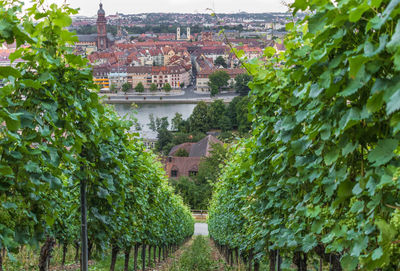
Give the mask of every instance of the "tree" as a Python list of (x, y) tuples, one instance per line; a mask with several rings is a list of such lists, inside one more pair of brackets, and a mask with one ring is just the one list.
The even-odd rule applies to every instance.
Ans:
[(215, 61), (214, 64), (217, 66), (221, 66), (225, 68), (227, 68), (227, 64), (225, 60), (222, 56), (218, 56)]
[(183, 122), (182, 114), (181, 114), (177, 112), (176, 111), (174, 118), (171, 120), (172, 124), (172, 129), (176, 131), (177, 131), (181, 130), (178, 128), (180, 127), (182, 122)]
[(236, 109), (237, 105), (241, 100), (243, 97), (238, 96), (238, 97), (233, 98), (233, 99), (228, 105), (225, 114), (229, 119), (231, 124), (231, 129), (237, 129), (238, 125)]
[(208, 114), (210, 122), (210, 128), (217, 129), (221, 128), (219, 124), (220, 124), (220, 119), (225, 115), (226, 107), (223, 101), (221, 100), (216, 100), (208, 106)]
[(232, 129), (231, 121), (229, 117), (225, 115), (221, 116), (223, 117), (220, 117), (218, 124), (220, 128), (223, 131), (221, 132), (226, 132)]
[(238, 131), (242, 134), (244, 134), (248, 132), (251, 128), (251, 123), (249, 120), (249, 108), (248, 110), (250, 100), (249, 97), (243, 97), (236, 105), (236, 115), (238, 126)]
[(157, 85), (154, 83), (153, 82), (150, 86), (150, 91), (154, 91), (152, 92), (157, 91)]
[(230, 78), (229, 74), (225, 71), (221, 70), (218, 70), (213, 73), (209, 75), (209, 82), (208, 84), (211, 90), (211, 96), (213, 96), (219, 93), (223, 87), (229, 86), (228, 85), (228, 81), (229, 83)]
[(188, 157), (189, 155), (189, 153), (187, 152), (188, 151), (182, 148), (180, 148), (175, 154), (175, 156), (180, 157)]
[(150, 121), (149, 124), (147, 124), (150, 130), (152, 130), (154, 132), (158, 131), (157, 130), (155, 122), (154, 115), (151, 113), (149, 116)]
[(158, 140), (156, 144), (156, 149), (166, 155), (170, 150), (173, 146), (172, 139), (173, 141), (173, 135), (168, 129), (169, 125), (168, 118), (166, 117), (158, 118), (158, 116), (155, 120), (155, 126), (157, 133), (157, 138)]
[(172, 140), (173, 136), (171, 132), (166, 129), (159, 129), (158, 132), (157, 139), (156, 148), (159, 152), (163, 152), (165, 156), (166, 155), (167, 155), (169, 151), (172, 147)]
[(241, 95), (239, 96), (247, 96), (250, 90), (249, 86), (248, 88), (248, 84), (252, 79), (252, 78), (249, 74), (245, 73), (246, 74), (240, 74), (236, 76), (235, 81), (235, 91)]
[(170, 179), (169, 182), (174, 189), (175, 193), (180, 195), (183, 199), (184, 203), (189, 205), (191, 209), (204, 209), (207, 207), (203, 205), (202, 204), (202, 199), (201, 190), (199, 186), (192, 180), (187, 177), (181, 177), (177, 179)]
[(183, 89), (185, 87), (185, 83), (183, 81), (180, 85), (181, 88)]
[(123, 84), (122, 87), (122, 91), (126, 94), (132, 87), (133, 86), (129, 83), (127, 82)]
[(136, 85), (135, 90), (137, 92), (144, 92), (144, 86), (142, 82), (140, 82)]
[(169, 83), (165, 83), (164, 87), (163, 88), (164, 91), (167, 92), (171, 91), (171, 89), (172, 89), (170, 84)]
[(208, 131), (210, 127), (209, 125), (210, 121), (208, 113), (208, 108), (207, 104), (203, 101), (202, 101), (197, 104), (192, 113), (190, 117), (189, 116), (190, 130), (192, 132), (196, 132), (196, 131), (204, 133)]
[(110, 92), (112, 93), (116, 92), (116, 86), (113, 82), (110, 86)]
[(223, 163), (227, 156), (227, 150), (222, 144), (216, 143), (211, 146), (210, 156), (203, 159), (199, 166), (199, 171), (196, 177), (196, 182), (198, 183), (205, 184), (209, 182), (213, 183), (217, 182), (220, 169), (220, 164)]
[(217, 144), (212, 144), (212, 148), (210, 152), (210, 156), (203, 158), (199, 166), (199, 170), (197, 175), (195, 178), (196, 185), (200, 187), (201, 195), (201, 200), (200, 202), (201, 206), (208, 206), (210, 200), (212, 195), (213, 186), (218, 180), (219, 175), (221, 171), (221, 164), (223, 164), (227, 156), (227, 152), (226, 148), (222, 145), (215, 143)]
[(168, 117), (163, 117), (161, 118), (157, 117), (155, 121), (156, 130), (158, 131), (163, 130), (167, 130), (169, 126)]

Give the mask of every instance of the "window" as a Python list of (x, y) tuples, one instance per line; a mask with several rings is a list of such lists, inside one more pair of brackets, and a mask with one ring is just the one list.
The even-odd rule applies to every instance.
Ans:
[(171, 170), (171, 177), (177, 177), (178, 175), (178, 171), (176, 170)]
[(198, 172), (196, 171), (189, 171), (189, 177), (197, 176)]

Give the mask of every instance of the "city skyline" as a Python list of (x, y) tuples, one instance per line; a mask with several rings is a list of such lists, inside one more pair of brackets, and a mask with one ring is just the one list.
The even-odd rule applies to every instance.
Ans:
[(110, 15), (118, 13), (128, 14), (149, 13), (159, 12), (166, 13), (209, 13), (211, 8), (217, 13), (232, 13), (245, 12), (252, 13), (275, 12), (286, 12), (287, 8), (282, 2), (282, 0), (249, 0), (245, 1), (217, 0), (199, 0), (195, 1), (183, 0), (154, 0), (150, 2), (141, 2), (140, 4), (132, 3), (132, 1), (124, 0), (81, 1), (80, 0), (45, 0), (49, 4), (54, 3), (61, 4), (65, 2), (74, 8), (80, 8), (79, 15), (88, 16), (92, 16), (96, 15), (99, 2), (103, 3), (106, 14)]

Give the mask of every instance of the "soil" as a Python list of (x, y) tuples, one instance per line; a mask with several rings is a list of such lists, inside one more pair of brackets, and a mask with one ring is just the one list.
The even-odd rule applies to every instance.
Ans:
[[(80, 263), (73, 263), (75, 264), (65, 265), (63, 268), (62, 266), (52, 267), (51, 266), (50, 271), (73, 271), (80, 270)], [(94, 264), (94, 261), (89, 261), (89, 266)]]
[(189, 247), (190, 247), (193, 241), (193, 239), (191, 239), (182, 246), (165, 261), (162, 262), (158, 264), (158, 266), (154, 268), (149, 268), (149, 270), (156, 271), (168, 271), (174, 262), (180, 261), (179, 260), (183, 252)]
[(223, 256), (218, 250), (213, 241), (210, 238), (209, 242), (211, 249), (211, 254), (212, 258), (214, 261), (219, 263), (218, 271), (230, 271), (228, 270), (237, 271), (242, 271), (246, 270), (245, 267), (240, 264), (239, 266), (234, 265), (233, 267), (230, 267), (226, 262)]

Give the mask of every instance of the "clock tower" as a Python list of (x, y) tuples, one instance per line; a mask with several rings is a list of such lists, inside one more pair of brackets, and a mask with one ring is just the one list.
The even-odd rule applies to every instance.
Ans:
[(105, 10), (104, 12), (102, 3), (100, 3), (100, 7), (97, 14), (98, 14), (97, 23), (97, 46), (98, 50), (104, 50), (108, 48), (108, 42), (107, 38), (106, 25), (107, 21), (105, 17)]

